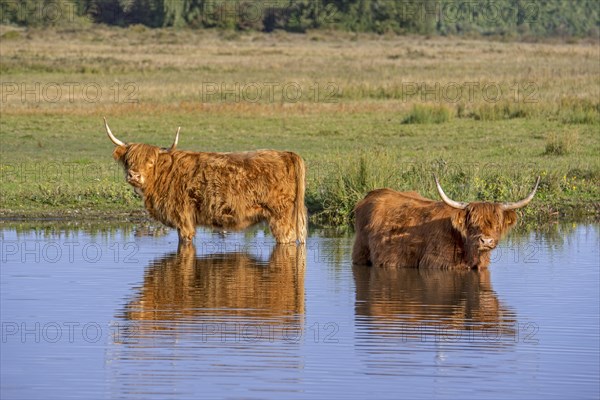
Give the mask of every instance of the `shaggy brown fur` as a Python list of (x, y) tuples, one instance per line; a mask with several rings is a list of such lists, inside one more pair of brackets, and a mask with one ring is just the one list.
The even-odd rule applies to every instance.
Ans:
[(517, 216), (514, 210), (503, 210), (500, 203), (477, 202), (469, 203), (465, 209), (457, 209), (449, 206), (443, 202), (427, 199), (414, 192), (399, 192), (388, 189), (379, 189), (371, 192), (355, 206), (355, 223), (356, 237), (352, 254), (353, 262), (357, 264), (371, 264), (379, 266), (433, 268), (486, 268), (490, 261), (490, 252), (506, 232), (516, 223)]
[(305, 180), (305, 168), (303, 160), (296, 153), (271, 150), (234, 153), (216, 153), (167, 150), (144, 144), (123, 144), (115, 148), (113, 156), (125, 169), (127, 180), (144, 199), (145, 207), (154, 218), (168, 226), (178, 229), (180, 241), (188, 242), (194, 238), (196, 226), (204, 226), (227, 230), (240, 230), (263, 220), (267, 220), (272, 233), (278, 243), (305, 242), (307, 213), (304, 204)]

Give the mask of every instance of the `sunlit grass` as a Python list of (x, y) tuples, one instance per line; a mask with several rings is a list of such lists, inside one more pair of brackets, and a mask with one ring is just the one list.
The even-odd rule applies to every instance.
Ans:
[[(537, 175), (544, 177), (537, 198), (523, 213), (531, 220), (557, 213), (598, 215), (600, 200), (600, 99), (600, 50), (597, 44), (502, 43), (456, 38), (433, 38), (342, 34), (310, 35), (245, 33), (233, 35), (212, 31), (130, 29), (94, 27), (88, 30), (29, 30), (3, 36), (0, 63), (2, 89), (0, 207), (3, 213), (60, 214), (62, 210), (134, 211), (142, 207), (111, 158), (112, 145), (103, 132), (102, 117), (107, 116), (115, 133), (124, 140), (168, 146), (178, 125), (183, 128), (179, 148), (200, 151), (232, 151), (271, 148), (296, 151), (307, 161), (307, 202), (314, 221), (336, 225), (351, 222), (353, 205), (369, 190), (385, 186), (400, 190), (415, 190), (435, 199), (432, 172), (438, 173), (449, 193), (460, 201), (483, 200), (512, 201), (528, 192)], [(256, 98), (256, 87), (263, 89)]]

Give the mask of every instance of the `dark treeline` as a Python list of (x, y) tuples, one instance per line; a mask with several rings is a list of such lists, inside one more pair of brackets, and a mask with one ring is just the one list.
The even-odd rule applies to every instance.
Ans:
[(278, 29), (293, 32), (304, 32), (311, 29), (333, 29), (356, 32), (435, 34), (472, 34), (546, 37), (551, 36), (571, 37), (598, 36), (600, 31), (599, 6), (598, 0), (0, 0), (0, 22), (25, 26), (58, 26), (70, 24), (102, 23), (109, 25), (125, 26), (139, 24), (151, 27), (169, 27), (198, 29), (213, 28), (240, 30), (272, 31)]

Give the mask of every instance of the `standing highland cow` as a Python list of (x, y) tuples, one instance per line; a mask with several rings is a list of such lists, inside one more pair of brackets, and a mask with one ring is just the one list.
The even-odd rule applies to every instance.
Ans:
[(195, 234), (195, 226), (204, 226), (227, 230), (240, 230), (266, 219), (277, 243), (306, 242), (307, 213), (304, 204), (305, 180), (305, 167), (302, 158), (295, 153), (271, 150), (229, 153), (194, 152), (176, 150), (179, 134), (178, 130), (173, 144), (168, 150), (151, 145), (122, 142), (113, 135), (105, 119), (106, 133), (116, 146), (112, 155), (124, 168), (127, 181), (144, 200), (145, 206), (151, 216), (168, 226), (178, 229), (180, 243), (191, 242)]
[(388, 189), (380, 189), (372, 191), (355, 206), (355, 227), (356, 235), (352, 257), (354, 264), (370, 264), (378, 266), (431, 268), (486, 268), (489, 264), (491, 250), (495, 248), (501, 238), (516, 222), (517, 216), (514, 210), (526, 206), (534, 196), (540, 181), (539, 176), (533, 191), (524, 199), (515, 203), (501, 203), (481, 202), (461, 203), (448, 198), (435, 177), (438, 192), (443, 201), (436, 201), (425, 198), (414, 192), (399, 192)]

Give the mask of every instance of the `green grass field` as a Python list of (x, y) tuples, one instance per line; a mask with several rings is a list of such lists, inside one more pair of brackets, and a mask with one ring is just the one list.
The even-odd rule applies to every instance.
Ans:
[(265, 148), (292, 150), (302, 155), (308, 166), (307, 202), (313, 222), (340, 226), (350, 222), (352, 206), (370, 189), (386, 186), (401, 190), (417, 190), (427, 197), (437, 197), (431, 174), (438, 173), (448, 194), (458, 200), (512, 201), (527, 195), (539, 174), (543, 181), (534, 201), (521, 212), (526, 222), (581, 217), (600, 218), (600, 48), (597, 43), (507, 43), (477, 40), (315, 32), (304, 35), (197, 31), (151, 30), (136, 26), (127, 29), (95, 27), (88, 30), (18, 30), (1, 27), (1, 59), (0, 180), (1, 188), (0, 213), (1, 217), (117, 218), (142, 209), (141, 200), (134, 195), (111, 156), (113, 146), (103, 131), (102, 117), (106, 115), (115, 135), (126, 141), (169, 146), (178, 125), (182, 127), (179, 148), (200, 151), (232, 151)]

